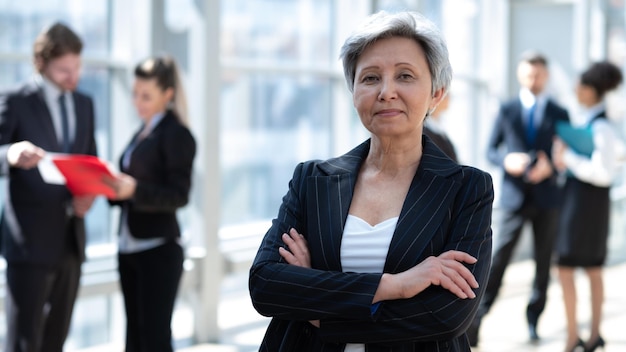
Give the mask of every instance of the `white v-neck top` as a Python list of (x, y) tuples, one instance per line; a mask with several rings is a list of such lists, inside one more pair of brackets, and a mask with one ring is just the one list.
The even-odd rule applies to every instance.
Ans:
[[(348, 215), (344, 229), (340, 251), (341, 259), (341, 264), (344, 272), (375, 273), (379, 273), (383, 272), (384, 266), (390, 243), (398, 221), (399, 217), (391, 218), (373, 226), (356, 216)], [(364, 344), (347, 344), (343, 352), (364, 352)]]
[(344, 229), (340, 251), (342, 268), (344, 272), (360, 272), (358, 273), (372, 272), (379, 273), (383, 270), (388, 249), (399, 217), (391, 218), (373, 226), (357, 216), (348, 215)]

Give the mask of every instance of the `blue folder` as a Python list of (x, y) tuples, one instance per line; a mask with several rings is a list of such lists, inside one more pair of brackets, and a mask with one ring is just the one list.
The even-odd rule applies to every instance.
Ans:
[(594, 149), (593, 135), (592, 130), (590, 125), (582, 127), (573, 127), (569, 122), (558, 121), (555, 126), (557, 135), (576, 153), (590, 157)]

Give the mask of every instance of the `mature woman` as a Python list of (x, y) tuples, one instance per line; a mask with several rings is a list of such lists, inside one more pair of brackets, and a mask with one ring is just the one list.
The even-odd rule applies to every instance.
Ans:
[(137, 111), (143, 122), (141, 129), (136, 133), (121, 157), (119, 169), (123, 171), (113, 183), (121, 208), (119, 247), (119, 270), (127, 317), (126, 352), (172, 351), (171, 319), (182, 270), (184, 256), (180, 241), (180, 231), (175, 212), (187, 203), (191, 185), (192, 166), (195, 153), (195, 141), (186, 125), (183, 92), (175, 62), (170, 57), (154, 57), (139, 63), (135, 70), (133, 101)]
[(415, 13), (389, 14), (382, 12), (374, 15), (345, 42), (341, 54), (346, 78), (357, 113), (372, 137), (343, 156), (323, 161), (309, 161), (297, 165), (277, 217), (262, 242), (250, 272), (249, 288), (254, 306), (262, 315), (273, 317), (261, 346), (260, 351), (470, 351), (465, 332), (475, 313), (488, 271), (491, 252), (491, 214), (493, 198), (492, 180), (488, 174), (472, 168), (458, 165), (441, 152), (422, 132), (424, 120), (445, 95), (452, 76), (444, 39), (432, 23)]
[[(559, 277), (562, 288), (567, 322), (567, 341), (565, 351), (572, 351), (583, 344), (586, 351), (592, 351), (605, 344), (600, 334), (600, 326), (604, 293), (602, 271), (607, 255), (607, 242), (609, 230), (610, 203), (609, 190), (618, 170), (618, 165), (624, 157), (624, 145), (614, 132), (615, 128), (606, 117), (606, 110), (604, 99), (606, 93), (616, 88), (622, 82), (622, 75), (619, 68), (608, 62), (598, 62), (590, 66), (580, 77), (576, 90), (577, 99), (585, 111), (585, 125), (589, 130), (594, 145), (591, 152), (571, 147), (558, 139), (554, 146), (553, 157), (555, 165), (562, 171), (568, 170), (556, 249)], [(576, 291), (574, 276), (577, 267), (583, 267), (590, 281), (592, 318), (590, 337), (585, 345), (579, 337), (576, 315)]]

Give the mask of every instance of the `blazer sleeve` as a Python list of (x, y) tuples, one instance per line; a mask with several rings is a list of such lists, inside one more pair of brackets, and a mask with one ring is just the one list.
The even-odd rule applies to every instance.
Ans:
[(487, 159), (493, 164), (498, 166), (503, 167), (504, 163), (505, 151), (502, 150), (501, 145), (504, 141), (505, 133), (504, 129), (506, 124), (505, 121), (507, 117), (507, 113), (505, 108), (501, 106), (493, 126), (492, 131), (490, 137), (488, 141), (487, 150)]
[(283, 260), (278, 251), (279, 247), (284, 246), (281, 236), (291, 228), (299, 230), (306, 228), (304, 213), (306, 179), (315, 167), (313, 162), (297, 165), (289, 185), (289, 190), (284, 197), (277, 216), (263, 239), (250, 270), (249, 289), (253, 305), (260, 314), (287, 320), (314, 320), (333, 317), (347, 317), (351, 319), (371, 319), (371, 304), (382, 274), (362, 274), (304, 268), (288, 264)]
[(492, 179), (489, 174), (470, 168), (464, 168), (463, 187), (452, 210), (454, 215), (449, 232), (449, 240), (442, 252), (450, 250), (458, 250), (468, 253), (478, 259), (477, 263), (468, 266), (479, 283), (479, 288), (475, 291), (477, 295), (475, 299), (461, 299), (447, 290), (437, 286), (432, 286), (411, 299), (387, 301), (383, 302), (371, 319), (352, 320), (344, 318), (321, 320), (320, 336), (326, 341), (340, 342), (383, 343), (389, 342), (446, 340), (462, 335), (469, 326), (477, 310), (486, 285), (491, 262), (492, 239), (491, 220), (493, 197)]
[(173, 211), (187, 204), (191, 187), (192, 168), (196, 150), (196, 146), (195, 141), (188, 129), (182, 126), (178, 126), (163, 134), (163, 139), (160, 145), (164, 164), (164, 175), (163, 182), (154, 182), (138, 180), (135, 193), (131, 201), (135, 210), (146, 212), (168, 212)]
[(13, 133), (16, 121), (12, 114), (10, 107), (11, 94), (7, 91), (0, 92), (0, 175), (7, 175), (10, 167), (8, 163), (7, 156), (8, 149), (13, 142)]

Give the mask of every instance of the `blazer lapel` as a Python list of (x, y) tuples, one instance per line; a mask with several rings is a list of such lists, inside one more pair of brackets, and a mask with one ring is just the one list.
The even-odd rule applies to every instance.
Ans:
[(512, 121), (514, 129), (518, 132), (521, 139), (527, 146), (528, 144), (526, 137), (526, 129), (523, 117), (523, 111), (522, 106), (520, 101), (518, 100), (516, 104), (513, 107), (511, 113)]
[[(430, 246), (434, 237), (441, 233), (441, 228), (447, 225), (446, 217), (450, 216), (449, 208), (461, 186), (454, 175), (459, 173), (461, 168), (436, 148), (432, 141), (426, 135), (423, 140), (424, 152), (420, 165), (413, 180), (403, 206), (397, 226), (390, 245), (385, 266), (385, 272), (396, 272), (405, 270), (415, 265), (425, 257), (425, 249)], [(359, 169), (369, 150), (369, 140), (342, 156), (319, 164), (319, 174), (307, 178), (307, 239), (312, 253), (322, 253), (321, 257), (312, 258), (313, 266), (321, 269), (342, 271), (340, 251), (343, 231), (350, 206)]]
[(43, 88), (35, 83), (34, 82), (32, 87), (36, 93), (31, 95), (30, 94), (31, 103), (30, 105), (34, 111), (32, 115), (36, 117), (37, 121), (40, 125), (39, 131), (44, 135), (48, 143), (40, 143), (40, 147), (46, 148), (46, 146), (55, 146), (55, 150), (60, 150), (60, 146), (58, 142), (51, 114), (47, 106), (43, 92)]
[[(429, 138), (424, 137), (424, 152), (421, 161), (406, 198), (389, 248), (384, 271), (394, 273), (407, 270), (420, 262), (429, 255), (437, 254), (425, 249), (439, 246), (433, 246), (433, 241), (443, 243), (445, 230), (449, 223), (450, 212), (448, 211), (461, 185), (453, 175), (460, 173), (461, 167), (447, 158), (437, 149)], [(435, 237), (439, 235), (441, 241), (436, 241)]]
[(341, 271), (340, 252), (341, 240), (346, 219), (351, 202), (359, 168), (369, 149), (369, 140), (343, 156), (325, 161), (319, 165), (320, 175), (312, 176), (307, 179), (307, 211), (308, 227), (307, 239), (312, 253), (323, 253), (323, 257), (311, 259), (314, 267), (332, 270)]
[(84, 147), (82, 147), (85, 143), (84, 139), (89, 138), (89, 134), (87, 130), (86, 117), (90, 115), (85, 104), (81, 104), (79, 99), (76, 94), (73, 94), (74, 107), (75, 115), (75, 131), (73, 141), (70, 148), (71, 152), (76, 153), (84, 153)]

